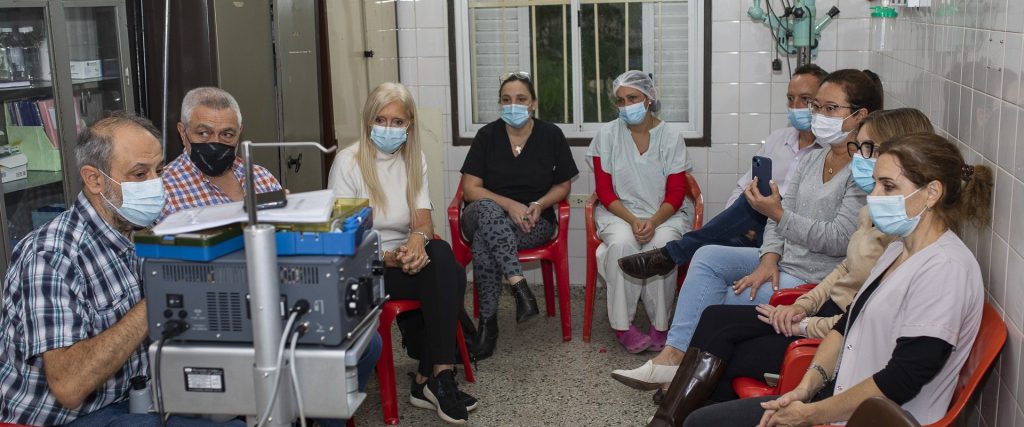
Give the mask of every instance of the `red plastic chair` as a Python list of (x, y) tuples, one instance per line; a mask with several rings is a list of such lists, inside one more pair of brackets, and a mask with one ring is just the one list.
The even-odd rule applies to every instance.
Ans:
[[(586, 272), (583, 335), (584, 342), (590, 342), (593, 316), (593, 306), (596, 289), (597, 268), (596, 263), (596, 250), (602, 242), (597, 234), (593, 214), (594, 206), (598, 201), (595, 193), (588, 201), (585, 208), (586, 260)], [(688, 191), (687, 198), (691, 199), (695, 207), (693, 218), (692, 231), (702, 228), (704, 204), (700, 188), (698, 184), (691, 174), (686, 174)], [(677, 287), (682, 285), (689, 263), (679, 268), (677, 274)]]
[(30, 426), (17, 424), (6, 423), (0, 422), (0, 427), (32, 427), (34, 426)]
[[(775, 387), (770, 386), (761, 379), (746, 377), (735, 378), (732, 383), (735, 393), (741, 398), (775, 395), (780, 395), (791, 390), (797, 386), (802, 378), (803, 374), (812, 361), (820, 339), (801, 339), (789, 344), (779, 374), (779, 381)], [(769, 303), (774, 306), (790, 305), (803, 294), (814, 288), (817, 284), (804, 284), (790, 289), (784, 289), (774, 292)]]
[[(380, 358), (376, 366), (376, 370), (380, 385), (380, 391), (385, 425), (394, 425), (399, 423), (398, 407), (394, 361), (392, 345), (392, 325), (397, 315), (403, 312), (420, 309), (420, 302), (415, 300), (393, 300), (385, 303), (382, 309), (378, 331), (382, 339), (382, 350)], [(456, 339), (462, 359), (466, 381), (474, 383), (475, 379), (462, 329), (459, 325), (456, 325)]]
[[(552, 273), (553, 268), (558, 290), (558, 300), (562, 326), (563, 342), (571, 341), (571, 320), (569, 286), (568, 245), (570, 208), (566, 200), (558, 203), (557, 212), (558, 231), (554, 239), (545, 244), (535, 248), (520, 250), (517, 255), (520, 262), (541, 261), (542, 274), (544, 286), (547, 315), (552, 318), (555, 314), (554, 299), (555, 294)], [(448, 207), (448, 218), (452, 236), (452, 247), (456, 260), (464, 267), (470, 263), (472, 258), (470, 243), (465, 240), (461, 231), (460, 221), (463, 202), (461, 180), (453, 200)], [(477, 289), (474, 283), (474, 316), (479, 318), (479, 306)]]

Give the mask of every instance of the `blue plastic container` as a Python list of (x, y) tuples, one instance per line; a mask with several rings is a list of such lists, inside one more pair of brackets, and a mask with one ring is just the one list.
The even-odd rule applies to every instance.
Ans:
[(372, 209), (368, 207), (362, 209), (358, 213), (347, 218), (344, 222), (340, 231), (322, 232), (312, 232), (280, 231), (276, 233), (277, 255), (353, 255), (360, 244), (366, 231), (372, 227)]

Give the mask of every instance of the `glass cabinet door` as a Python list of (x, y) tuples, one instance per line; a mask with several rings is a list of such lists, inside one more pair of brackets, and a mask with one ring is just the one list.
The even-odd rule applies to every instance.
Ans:
[(62, 136), (58, 118), (59, 105), (55, 99), (51, 30), (45, 3), (35, 2), (38, 6), (0, 8), (0, 118), (0, 185), (4, 196), (0, 204), (0, 234), (3, 238), (0, 256), (4, 265), (15, 244), (33, 229), (46, 222), (65, 209), (66, 196), (63, 178), (61, 154)]
[(102, 118), (107, 111), (123, 110), (127, 107), (124, 77), (127, 71), (121, 60), (120, 25), (119, 12), (124, 9), (112, 6), (85, 7), (71, 6), (64, 8), (71, 73), (71, 78), (76, 117), (80, 118), (83, 126), (88, 126)]

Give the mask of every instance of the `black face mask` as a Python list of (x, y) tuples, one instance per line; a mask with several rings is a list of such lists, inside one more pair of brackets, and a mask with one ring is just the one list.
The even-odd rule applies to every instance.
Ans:
[(222, 175), (235, 161), (235, 147), (220, 143), (191, 143), (191, 149), (190, 158), (193, 164), (203, 173), (208, 176), (214, 177)]

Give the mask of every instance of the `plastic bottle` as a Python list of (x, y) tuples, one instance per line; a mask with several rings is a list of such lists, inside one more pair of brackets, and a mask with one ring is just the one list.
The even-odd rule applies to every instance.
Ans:
[(131, 387), (129, 393), (129, 412), (135, 414), (145, 414), (151, 411), (153, 404), (152, 398), (149, 387), (148, 377), (144, 376), (137, 376), (130, 379), (130, 383)]
[(0, 82), (5, 81), (10, 81), (14, 80), (13, 73), (13, 66), (10, 61), (10, 49), (12, 46), (12, 28), (0, 28)]
[(25, 63), (23, 43), (22, 38), (19, 33), (11, 32), (7, 38), (8, 42), (8, 55), (12, 70), (12, 80), (19, 81), (26, 80), (25, 71)]
[(19, 34), (22, 45), (24, 64), (25, 79), (30, 80), (38, 80), (40, 76), (40, 62), (38, 42), (32, 26), (19, 27)]
[(891, 51), (895, 42), (894, 37), (896, 16), (897, 18), (898, 14), (894, 8), (882, 6), (873, 6), (871, 9), (871, 33), (872, 49), (879, 51)]

